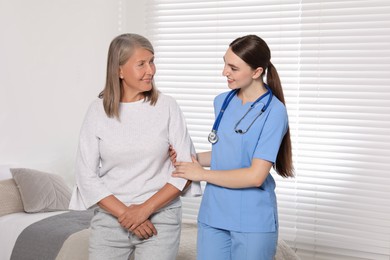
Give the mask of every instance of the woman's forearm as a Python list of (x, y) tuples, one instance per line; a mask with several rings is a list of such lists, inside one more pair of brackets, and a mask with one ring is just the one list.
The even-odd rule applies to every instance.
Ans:
[(97, 203), (99, 205), (98, 206), (107, 211), (114, 216), (118, 218), (121, 215), (126, 211), (127, 208), (128, 207), (113, 195), (111, 195), (109, 196), (104, 198)]
[(148, 219), (151, 215), (167, 205), (181, 194), (181, 191), (175, 187), (171, 184), (167, 183), (156, 193), (143, 203), (139, 204), (133, 204), (127, 207), (125, 211), (118, 219), (121, 225), (127, 229), (133, 231), (142, 223)]
[[(172, 185), (168, 183), (165, 185), (156, 193), (146, 201), (143, 204), (144, 208), (145, 206), (149, 212), (153, 213), (159, 210), (181, 195), (181, 191)], [(192, 181), (188, 181), (184, 189), (182, 190), (185, 190), (191, 182)]]
[[(178, 197), (182, 193), (177, 188), (170, 184), (166, 184), (163, 188), (146, 201), (143, 203), (143, 207), (151, 214), (157, 211), (165, 206), (174, 199)], [(119, 200), (113, 195), (110, 195), (97, 203), (99, 207), (107, 211), (114, 216), (117, 217), (121, 216), (128, 208), (126, 205)], [(192, 181), (188, 181), (184, 189), (185, 191)]]

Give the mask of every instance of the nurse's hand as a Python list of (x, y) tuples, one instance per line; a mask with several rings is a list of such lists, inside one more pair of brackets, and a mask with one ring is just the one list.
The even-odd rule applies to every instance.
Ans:
[(169, 145), (169, 153), (170, 159), (173, 165), (174, 164), (176, 163), (177, 154), (175, 150), (172, 146), (173, 145)]
[(206, 174), (206, 170), (202, 167), (196, 159), (196, 158), (192, 156), (192, 162), (177, 162), (174, 164), (176, 168), (176, 169), (172, 174), (173, 177), (178, 177), (194, 181), (203, 181), (204, 179), (204, 175)]

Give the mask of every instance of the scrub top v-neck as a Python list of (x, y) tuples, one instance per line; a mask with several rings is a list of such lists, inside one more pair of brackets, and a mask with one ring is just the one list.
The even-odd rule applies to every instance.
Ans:
[[(253, 158), (257, 158), (269, 161), (273, 163), (275, 162), (279, 146), (288, 127), (286, 107), (274, 96), (269, 106), (263, 114), (257, 118), (246, 134), (236, 133), (234, 129), (236, 124), (248, 110), (252, 102), (244, 103), (235, 94), (226, 110), (218, 130), (219, 141), (212, 146), (211, 170), (229, 170), (250, 167)], [(275, 182), (270, 173), (261, 187), (238, 189), (226, 188), (208, 183), (204, 193), (198, 217), (198, 221), (212, 227), (241, 232), (275, 232), (278, 226), (275, 187)], [(244, 129), (252, 123), (254, 119), (261, 111), (268, 98), (265, 96), (240, 123), (240, 127)], [(228, 91), (217, 96), (214, 101), (214, 110), (217, 117)]]

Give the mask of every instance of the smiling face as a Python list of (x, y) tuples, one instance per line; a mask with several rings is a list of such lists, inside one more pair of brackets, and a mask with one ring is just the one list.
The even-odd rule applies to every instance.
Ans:
[(255, 84), (255, 83), (259, 78), (262, 72), (262, 68), (253, 69), (245, 62), (239, 57), (229, 48), (226, 52), (224, 56), (224, 63), (225, 63), (222, 75), (227, 77), (228, 85), (230, 89), (245, 89)]
[(127, 102), (136, 101), (144, 98), (143, 93), (152, 89), (153, 78), (156, 71), (154, 60), (154, 54), (148, 50), (140, 47), (134, 49), (134, 53), (130, 57), (124, 65), (120, 66), (120, 70), (119, 74), (121, 79), (123, 91), (122, 102)]

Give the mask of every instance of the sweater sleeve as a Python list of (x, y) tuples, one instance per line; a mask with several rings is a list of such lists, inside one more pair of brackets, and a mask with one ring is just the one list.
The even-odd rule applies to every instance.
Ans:
[[(171, 98), (170, 106), (169, 129), (169, 141), (177, 153), (176, 161), (188, 162), (192, 162), (191, 155), (197, 156), (191, 139), (188, 132), (185, 121), (184, 116), (179, 106), (175, 100)], [(185, 179), (173, 177), (171, 176), (168, 181), (168, 182), (180, 190), (182, 190), (187, 182), (187, 180)], [(191, 187), (185, 195), (199, 196), (201, 193), (200, 182), (192, 182)], [(171, 165), (170, 173), (174, 172), (174, 167), (175, 166)]]
[(73, 192), (69, 208), (72, 209), (80, 210), (89, 208), (94, 205), (102, 199), (112, 194), (106, 187), (98, 175), (100, 162), (99, 142), (99, 138), (97, 134), (96, 127), (99, 120), (98, 107), (102, 102), (93, 102), (89, 108), (81, 128), (75, 168), (76, 174), (76, 186)]

